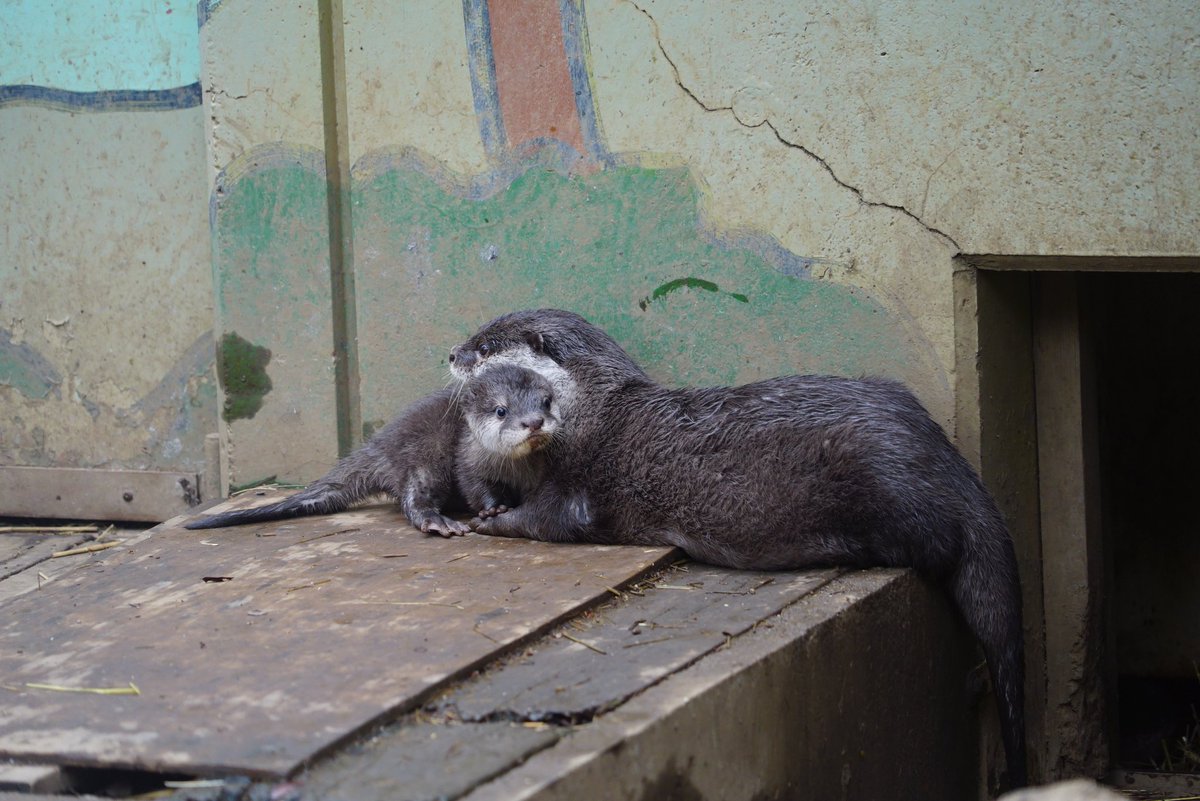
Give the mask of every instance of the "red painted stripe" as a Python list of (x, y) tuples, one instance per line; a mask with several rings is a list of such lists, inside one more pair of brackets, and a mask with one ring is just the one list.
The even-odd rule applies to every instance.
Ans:
[(515, 147), (535, 138), (554, 138), (569, 144), (581, 154), (586, 155), (562, 34), (562, 24), (558, 0), (488, 0), (492, 46), (500, 111), (509, 145)]

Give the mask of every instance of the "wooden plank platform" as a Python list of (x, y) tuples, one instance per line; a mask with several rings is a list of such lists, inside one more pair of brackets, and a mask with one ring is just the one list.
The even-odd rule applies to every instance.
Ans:
[(641, 595), (615, 603), (575, 621), (537, 649), (490, 670), (485, 681), (471, 681), (440, 698), (435, 708), (463, 721), (510, 720), (578, 723), (616, 706), (670, 674), (681, 669), (836, 577), (838, 569), (769, 573), (739, 571), (699, 564), (689, 564), (663, 577)]
[[(389, 505), (327, 517), (195, 532), (181, 528), (184, 517), (171, 520), (113, 549), (80, 557), (81, 567), (34, 591), (0, 602), (0, 756), (69, 765), (98, 765), (199, 776), (236, 774), (278, 779), (372, 724), (390, 719), (515, 645), (594, 604), (676, 554), (670, 549), (569, 546), (471, 536), (449, 540), (419, 534)], [(30, 683), (82, 689), (137, 687), (138, 695), (103, 695), (31, 688)], [(244, 499), (225, 506), (262, 502), (270, 497)]]
[(772, 573), (742, 572), (687, 562), (572, 620), (466, 681), (457, 683), (412, 715), (378, 731), (367, 742), (323, 762), (299, 778), (303, 801), (429, 801), (457, 797), (513, 770), (596, 719), (716, 651), (840, 575), (835, 569)]
[(104, 527), (97, 525), (86, 527), (88, 531), (57, 530), (50, 524), (38, 531), (30, 531), (30, 520), (2, 521), (6, 525), (0, 525), (0, 603), (21, 594), (35, 590), (73, 568), (72, 560), (55, 559), (53, 554), (85, 545), (102, 535)]

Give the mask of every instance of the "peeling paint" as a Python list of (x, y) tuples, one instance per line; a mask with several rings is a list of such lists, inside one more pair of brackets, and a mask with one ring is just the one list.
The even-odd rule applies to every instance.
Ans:
[(10, 386), (31, 399), (44, 399), (53, 393), (56, 399), (61, 399), (62, 376), (45, 357), (26, 342), (16, 342), (9, 331), (0, 328), (0, 385)]
[[(133, 469), (157, 469), (167, 465), (187, 470), (203, 469), (203, 439), (216, 423), (217, 389), (211, 374), (214, 358), (212, 332), (205, 332), (193, 342), (153, 389), (128, 406), (114, 406), (79, 390), (78, 377), (70, 401), (82, 408), (98, 430), (118, 434), (132, 431), (140, 445), (134, 457), (116, 458), (110, 450), (97, 450), (88, 460), (88, 466)], [(0, 441), (0, 456), (12, 463), (31, 466), (50, 466), (76, 462), (81, 458), (81, 444), (61, 430), (52, 428), (49, 437), (45, 428), (19, 414), (13, 416)]]
[(272, 382), (265, 369), (271, 358), (271, 350), (254, 344), (231, 332), (223, 336), (217, 352), (218, 374), (225, 393), (224, 418), (228, 421), (253, 418), (262, 405), (264, 396), (272, 389)]
[(209, 187), (204, 171), (206, 110), (201, 108), (200, 47), (194, 4), (137, 0), (127, 3), (19, 0), (0, 4), (0, 23), (13, 47), (0, 48), (0, 117), (4, 118), (0, 160), (5, 166), (0, 189), (0, 295), (4, 308), (0, 348), (0, 461), (6, 465), (200, 472), (205, 466), (204, 437), (218, 428), (213, 346), (209, 276), (210, 234), (203, 215)]

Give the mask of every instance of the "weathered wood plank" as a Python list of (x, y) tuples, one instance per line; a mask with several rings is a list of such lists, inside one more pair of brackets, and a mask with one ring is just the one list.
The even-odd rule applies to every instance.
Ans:
[(414, 722), (393, 728), (386, 737), (375, 739), (350, 753), (339, 756), (322, 765), (321, 770), (304, 777), (302, 798), (325, 801), (359, 801), (365, 794), (394, 801), (428, 801), (458, 797), (502, 773), (558, 740), (563, 730), (553, 727), (532, 728), (513, 723), (460, 724), (425, 722)]
[(302, 777), (304, 801), (371, 798), (422, 801), (456, 797), (517, 766), (573, 731), (593, 713), (606, 711), (677, 672), (832, 580), (840, 571), (822, 570), (788, 573), (753, 573), (689, 564), (643, 581), (602, 606), (584, 613), (468, 680), (398, 723), (385, 727), (367, 742), (315, 767)]
[(546, 643), (446, 695), (437, 705), (464, 720), (511, 719), (576, 723), (617, 705), (716, 648), (834, 578), (840, 572), (834, 569), (772, 573), (746, 572), (691, 563), (626, 601), (613, 603), (567, 625)]
[[(0, 671), (6, 696), (0, 708), (0, 755), (65, 764), (96, 764), (199, 775), (233, 773), (278, 778), (370, 723), (416, 705), (433, 689), (478, 667), (498, 652), (544, 630), (676, 553), (670, 549), (569, 546), (471, 536), (449, 540), (426, 537), (410, 527), (393, 507), (371, 507), (335, 516), (200, 532), (182, 530), (177, 519), (151, 530), (142, 541), (91, 556), (93, 564), (33, 593), (0, 604)], [(99, 695), (32, 690), (29, 682), (93, 688), (137, 685), (141, 695)]]
[[(57, 793), (65, 788), (61, 768), (51, 765), (30, 765), (0, 764), (0, 799), (7, 793)], [(27, 799), (27, 794), (19, 797)]]
[[(4, 533), (0, 535), (0, 603), (25, 593), (36, 590), (77, 567), (91, 556), (82, 554), (76, 557), (53, 558), (55, 553), (85, 545), (98, 534), (74, 534), (68, 535)], [(122, 539), (132, 533), (137, 535), (141, 533), (121, 530), (106, 535), (106, 541)]]
[(31, 566), (51, 557), (52, 552), (77, 545), (87, 539), (88, 535), (80, 533), (65, 535), (26, 533), (0, 533), (0, 581)]
[(198, 476), (194, 474), (156, 471), (0, 466), (0, 515), (46, 518), (159, 522), (188, 511), (200, 501)]

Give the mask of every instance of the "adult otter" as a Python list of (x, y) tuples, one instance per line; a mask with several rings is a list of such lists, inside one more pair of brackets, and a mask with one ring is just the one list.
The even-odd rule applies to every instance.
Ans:
[(556, 541), (674, 545), (701, 561), (737, 568), (782, 569), (817, 565), (910, 566), (945, 585), (985, 652), (997, 696), (1010, 780), (1016, 787), (1026, 783), (1023, 701), (1023, 648), (1020, 589), (1013, 545), (996, 505), (971, 467), (911, 393), (895, 381), (792, 375), (738, 387), (668, 389), (654, 383), (613, 339), (575, 313), (545, 309), (516, 312), (496, 318), (451, 352), (451, 373), (465, 380), (488, 364), (517, 363), (537, 369), (550, 363), (565, 370), (576, 385), (563, 433), (547, 451), (546, 479), (515, 510), (472, 523), (481, 533)]
[(447, 537), (467, 533), (468, 525), (445, 515), (467, 511), (488, 516), (518, 503), (523, 493), (538, 483), (543, 460), (539, 450), (550, 440), (560, 424), (553, 386), (539, 374), (510, 365), (501, 365), (479, 372), (460, 389), (448, 388), (413, 403), (358, 450), (339, 461), (326, 475), (302, 491), (276, 503), (204, 517), (186, 524), (187, 529), (211, 528), (338, 512), (373, 495), (385, 494), (397, 500), (410, 523), (422, 531)]

